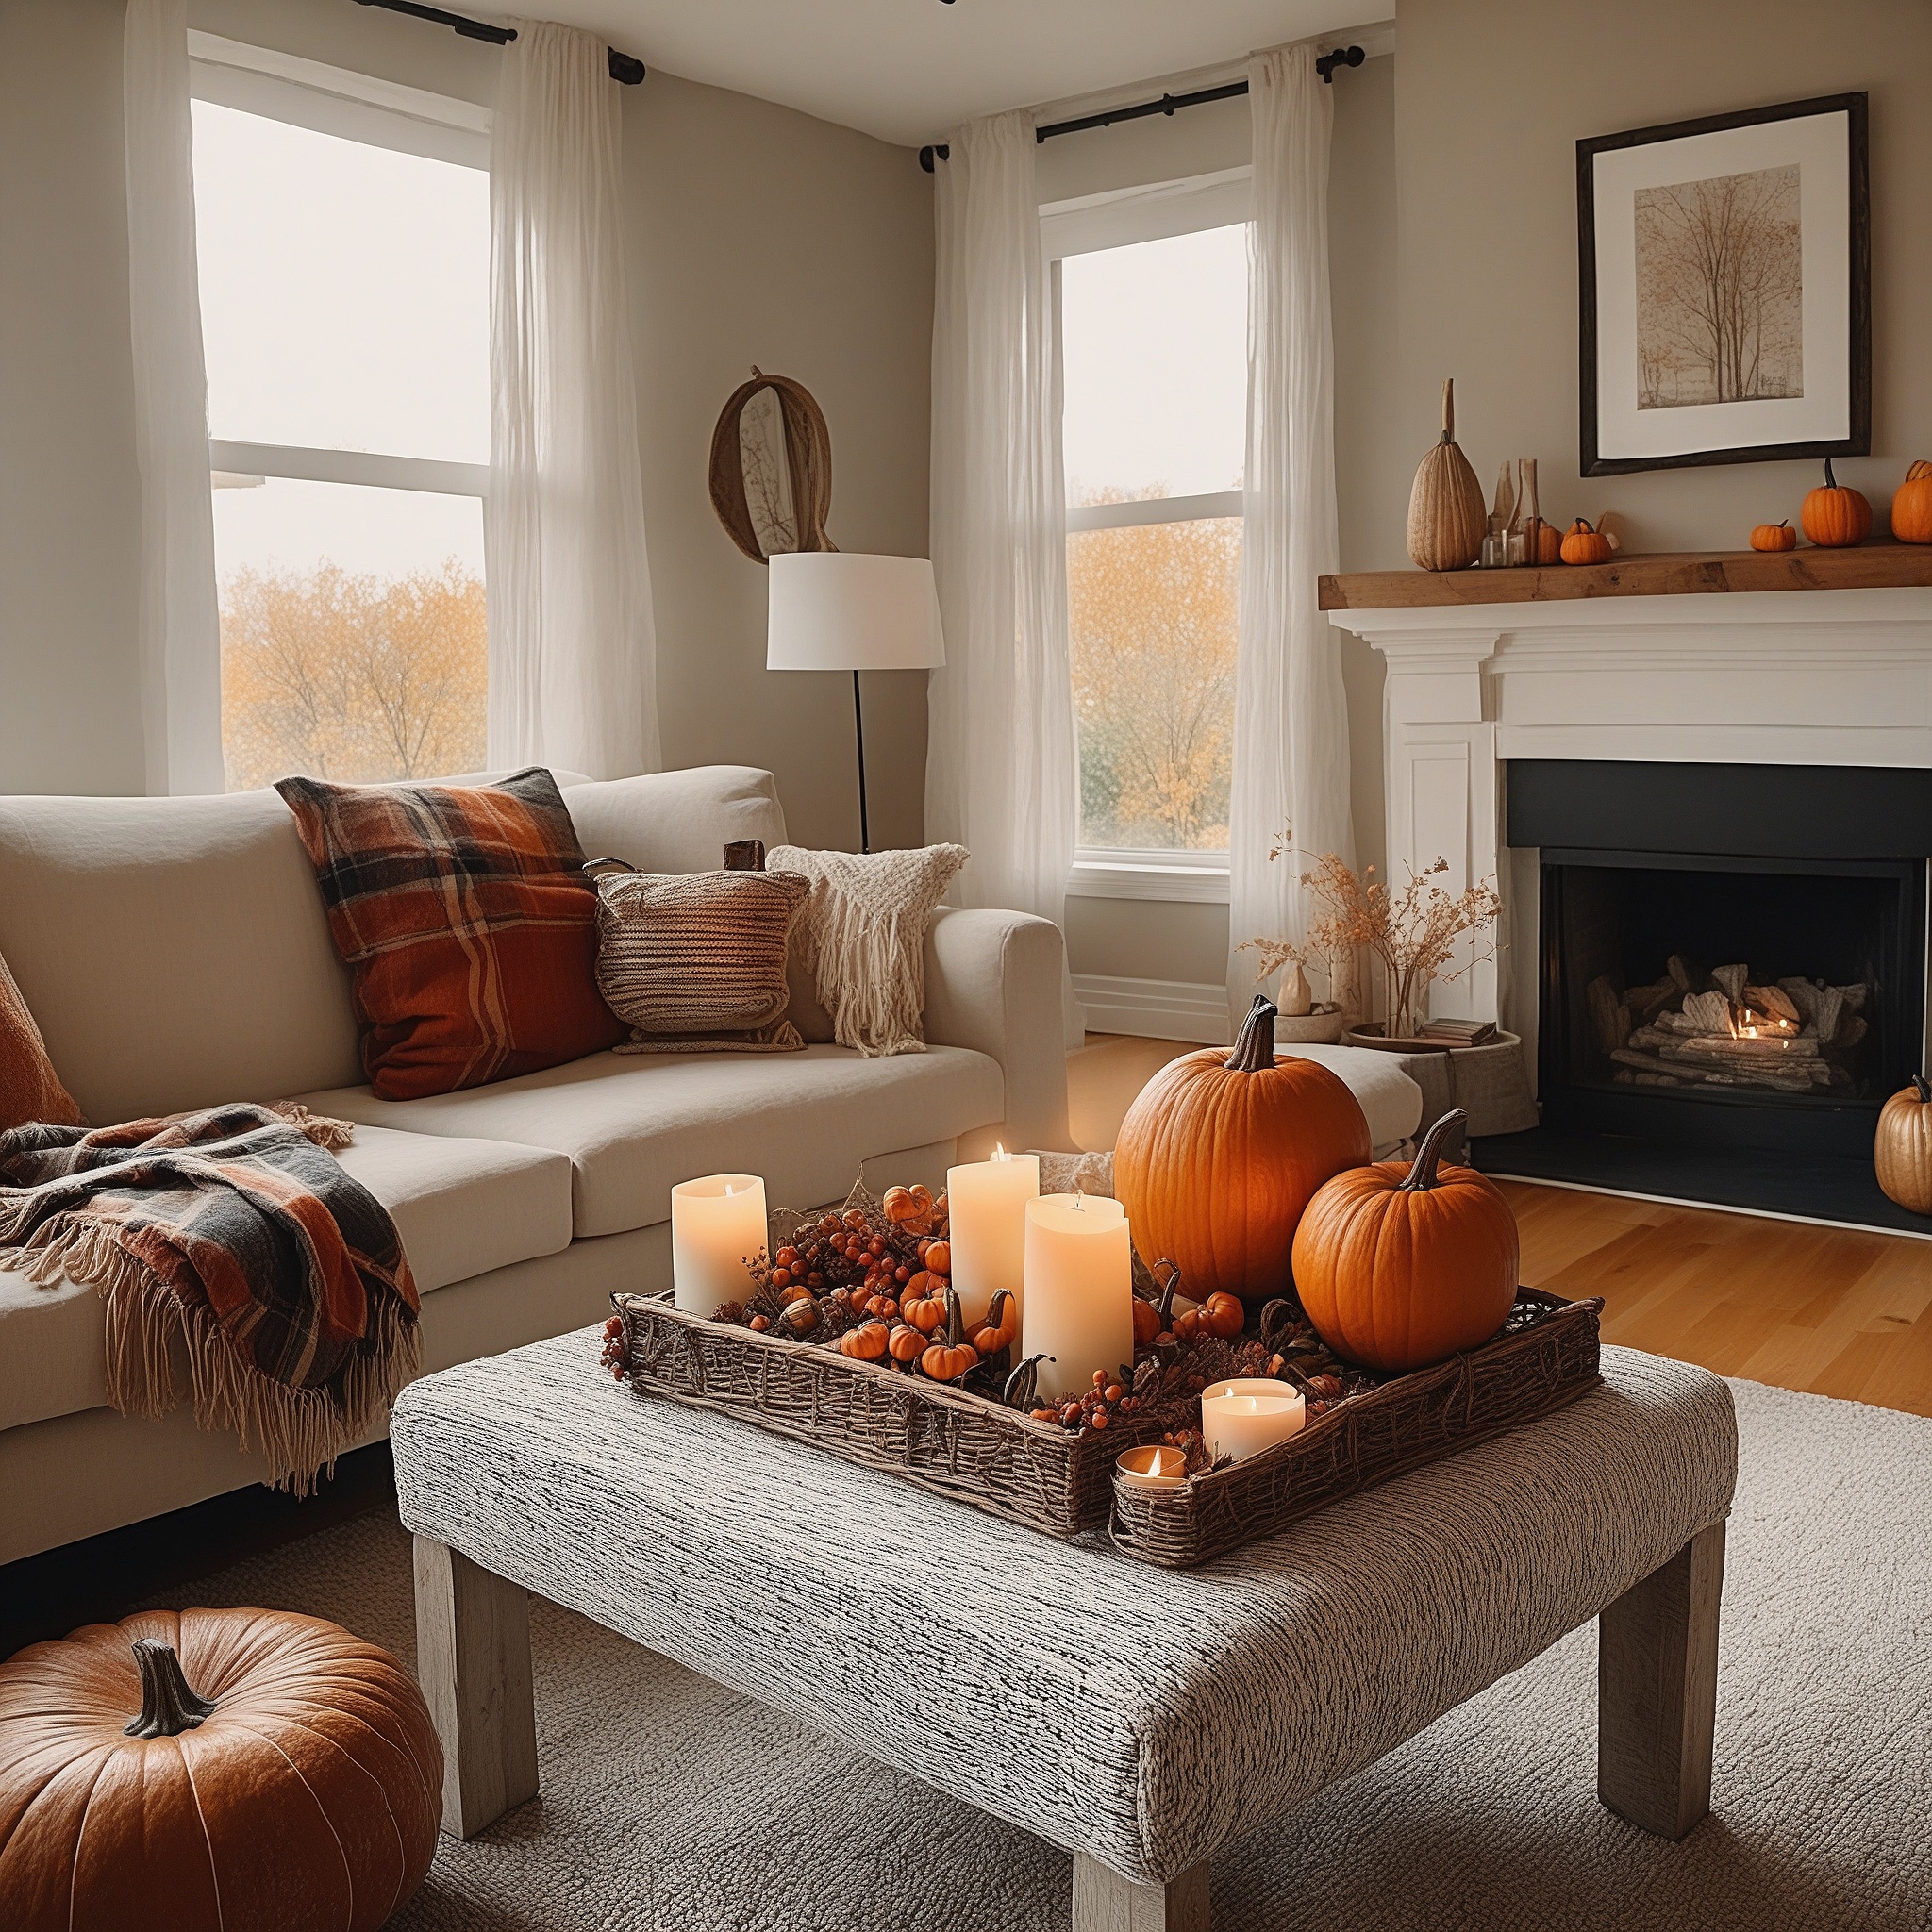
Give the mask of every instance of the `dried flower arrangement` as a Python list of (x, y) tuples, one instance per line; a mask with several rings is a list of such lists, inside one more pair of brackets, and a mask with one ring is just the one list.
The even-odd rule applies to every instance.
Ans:
[[(1357, 872), (1330, 852), (1299, 878), (1318, 908), (1301, 942), (1257, 937), (1243, 942), (1241, 950), (1255, 949), (1260, 961), (1256, 978), (1263, 980), (1291, 965), (1298, 971), (1319, 960), (1325, 968), (1336, 996), (1353, 1021), (1366, 1014), (1356, 964), (1365, 951), (1381, 966), (1387, 1030), (1391, 1037), (1409, 1036), (1426, 1018), (1429, 989), (1437, 982), (1451, 983), (1467, 975), (1476, 963), (1494, 958), (1493, 935), (1502, 902), (1492, 881), (1484, 881), (1454, 895), (1435, 881), (1449, 866), (1441, 857), (1396, 893), (1376, 878), (1373, 865)], [(1271, 862), (1293, 849), (1287, 832), (1269, 852)], [(1474, 940), (1467, 959), (1451, 968), (1463, 936)]]

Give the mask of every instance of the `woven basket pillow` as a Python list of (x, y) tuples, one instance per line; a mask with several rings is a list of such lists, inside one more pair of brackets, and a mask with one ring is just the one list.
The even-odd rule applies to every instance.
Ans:
[(614, 861), (594, 861), (599, 900), (596, 982), (608, 1007), (632, 1028), (631, 1040), (615, 1050), (628, 1053), (802, 1051), (805, 1042), (787, 1017), (787, 958), (791, 930), (810, 888), (795, 872), (728, 870), (679, 875), (652, 874), (614, 868)]

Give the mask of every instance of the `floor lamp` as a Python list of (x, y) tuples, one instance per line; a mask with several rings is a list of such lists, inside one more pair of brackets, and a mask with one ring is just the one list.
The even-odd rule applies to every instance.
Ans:
[(857, 743), (861, 851), (870, 851), (860, 672), (872, 670), (931, 669), (943, 664), (943, 644), (932, 565), (927, 559), (827, 551), (774, 554), (770, 558), (768, 670), (851, 672)]

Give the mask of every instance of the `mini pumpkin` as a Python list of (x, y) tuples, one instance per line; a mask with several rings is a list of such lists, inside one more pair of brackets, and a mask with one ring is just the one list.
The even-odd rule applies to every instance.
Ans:
[(901, 1300), (901, 1314), (906, 1321), (924, 1333), (930, 1335), (946, 1320), (945, 1291), (948, 1284), (927, 1271), (911, 1277)]
[(1829, 458), (1824, 462), (1824, 484), (1808, 491), (1801, 504), (1801, 523), (1806, 536), (1819, 547), (1852, 547), (1861, 542), (1872, 528), (1872, 508), (1862, 492), (1837, 484)]
[(949, 1284), (945, 1290), (946, 1324), (942, 1337), (925, 1349), (921, 1357), (921, 1371), (933, 1379), (943, 1382), (956, 1382), (976, 1366), (980, 1358), (978, 1351), (964, 1339), (960, 1307), (956, 1291)]
[(1586, 520), (1579, 518), (1572, 524), (1562, 540), (1560, 553), (1561, 560), (1567, 565), (1595, 565), (1609, 562), (1613, 553), (1609, 540)]
[(914, 1363), (927, 1345), (927, 1337), (915, 1327), (902, 1323), (891, 1330), (889, 1341), (889, 1351), (892, 1359), (903, 1364)]
[(1560, 561), (1563, 532), (1555, 525), (1539, 519), (1537, 525), (1537, 541), (1536, 562), (1541, 566), (1554, 565)]
[(1922, 459), (1913, 461), (1908, 467), (1905, 480), (1893, 497), (1890, 513), (1891, 533), (1898, 541), (1915, 544), (1932, 543), (1932, 464)]
[(1493, 1184), (1473, 1168), (1440, 1166), (1443, 1143), (1467, 1123), (1463, 1109), (1452, 1109), (1431, 1125), (1406, 1174), (1400, 1163), (1373, 1164), (1335, 1177), (1313, 1198), (1297, 1232), (1293, 1250), (1294, 1282), (1307, 1318), (1327, 1344), (1346, 1359), (1381, 1372), (1407, 1373), (1480, 1344), (1499, 1330), (1516, 1297), (1520, 1254), (1514, 1212)]
[(921, 1258), (926, 1271), (936, 1275), (950, 1276), (950, 1243), (944, 1240), (935, 1240), (928, 1245)]
[(891, 1332), (883, 1320), (869, 1320), (841, 1336), (838, 1344), (839, 1351), (846, 1357), (864, 1361), (876, 1361), (888, 1352)]
[(1892, 1095), (1881, 1109), (1874, 1140), (1874, 1165), (1878, 1184), (1889, 1198), (1914, 1214), (1932, 1215), (1932, 1087), (1923, 1075), (1913, 1074), (1911, 1085)]
[(820, 1326), (821, 1313), (816, 1300), (808, 1291), (803, 1299), (791, 1301), (781, 1309), (777, 1324), (781, 1331), (794, 1338), (801, 1338), (810, 1334)]
[(1759, 525), (1751, 531), (1750, 545), (1754, 551), (1774, 553), (1790, 551), (1796, 546), (1797, 535), (1787, 520), (1774, 525)]
[(1239, 1297), (1224, 1292), (1210, 1294), (1197, 1311), (1197, 1327), (1210, 1335), (1223, 1339), (1229, 1339), (1241, 1333), (1245, 1322), (1245, 1308)]
[(982, 1357), (991, 1357), (1008, 1347), (1017, 1335), (1019, 1326), (1019, 1307), (1016, 1299), (1007, 1289), (999, 1289), (992, 1293), (985, 1323), (977, 1326), (968, 1338)]

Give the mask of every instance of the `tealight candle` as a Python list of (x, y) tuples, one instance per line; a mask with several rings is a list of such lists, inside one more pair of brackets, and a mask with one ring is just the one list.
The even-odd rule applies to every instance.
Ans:
[(758, 1175), (727, 1174), (688, 1180), (672, 1187), (672, 1247), (675, 1305), (679, 1310), (709, 1318), (722, 1303), (744, 1301), (755, 1286), (755, 1270), (767, 1250), (767, 1210), (763, 1180)]
[(1180, 1448), (1158, 1444), (1145, 1444), (1123, 1451), (1117, 1459), (1116, 1468), (1121, 1479), (1130, 1487), (1151, 1491), (1173, 1491), (1185, 1486), (1187, 1457)]
[(1305, 1395), (1281, 1382), (1266, 1378), (1237, 1378), (1211, 1385), (1202, 1392), (1202, 1430), (1210, 1455), (1217, 1459), (1224, 1456), (1243, 1460), (1300, 1432), (1306, 1424)]
[(990, 1160), (955, 1166), (948, 1169), (948, 1236), (951, 1252), (950, 1279), (958, 1296), (963, 1320), (971, 1324), (985, 1320), (993, 1292), (1005, 1288), (1024, 1308), (1023, 1290), (1026, 1238), (1025, 1203), (1039, 1196), (1039, 1156), (1010, 1154), (997, 1145)]
[(1022, 1357), (1045, 1355), (1038, 1369), (1038, 1392), (1045, 1400), (1058, 1400), (1091, 1390), (1095, 1369), (1110, 1376), (1133, 1359), (1131, 1251), (1126, 1211), (1118, 1200), (1098, 1196), (1062, 1194), (1042, 1196), (1025, 1203), (1024, 1268), (1026, 1291), (1022, 1301)]

